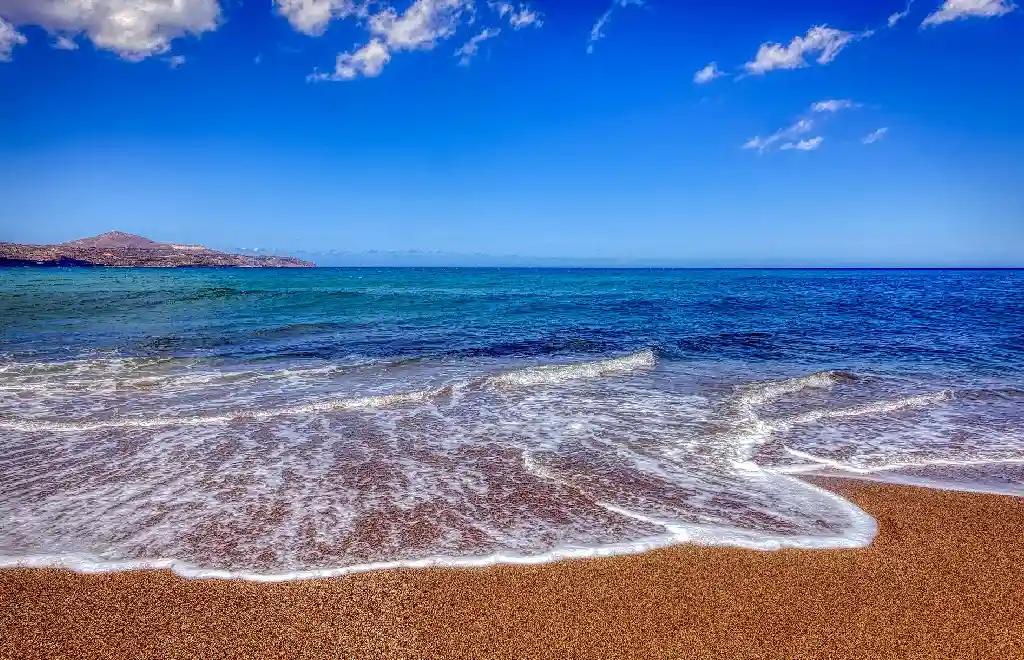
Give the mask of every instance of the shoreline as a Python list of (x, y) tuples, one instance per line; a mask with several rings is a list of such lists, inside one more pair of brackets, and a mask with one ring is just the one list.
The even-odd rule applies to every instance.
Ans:
[[(776, 552), (782, 550), (840, 550), (866, 548), (873, 540), (875, 521), (860, 510), (861, 522), (869, 523), (871, 531), (863, 529), (847, 537), (785, 537), (733, 536), (730, 543), (713, 533), (687, 541), (673, 534), (647, 537), (642, 540), (586, 547), (558, 549), (535, 555), (505, 555), (499, 554), (470, 557), (457, 557), (437, 555), (328, 568), (299, 570), (289, 573), (260, 573), (222, 569), (199, 568), (173, 559), (102, 561), (85, 556), (61, 555), (34, 555), (26, 559), (0, 558), (0, 572), (21, 570), (68, 571), (77, 575), (90, 576), (124, 573), (168, 573), (185, 580), (215, 580), (274, 584), (320, 580), (331, 580), (379, 572), (437, 570), (477, 570), (504, 566), (515, 567), (541, 567), (557, 563), (630, 557), (678, 547), (693, 546), (708, 549), (738, 549), (765, 552)], [(847, 477), (823, 477), (808, 475), (800, 480), (819, 487), (835, 497), (836, 491), (821, 484), (826, 481), (852, 480), (866, 482), (870, 480)]]
[(1024, 581), (1024, 499), (841, 479), (807, 478), (856, 503), (879, 523), (878, 535), (868, 548), (765, 551), (683, 545), (634, 555), (561, 561), (539, 565), (497, 565), (479, 568), (398, 569), (327, 578), (275, 583), (183, 579), (163, 569), (85, 575), (55, 568), (0, 569), (0, 658), (279, 657), (436, 658), (632, 657), (661, 658), (1024, 657), (1024, 606), (1018, 597)]

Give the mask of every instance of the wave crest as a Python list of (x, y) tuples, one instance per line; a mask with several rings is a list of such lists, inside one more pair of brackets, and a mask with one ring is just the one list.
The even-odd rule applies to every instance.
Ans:
[[(465, 384), (455, 383), (433, 389), (349, 398), (334, 398), (293, 406), (255, 410), (238, 410), (221, 414), (188, 416), (121, 418), (93, 421), (70, 421), (0, 419), (0, 428), (30, 432), (65, 432), (88, 431), (118, 428), (156, 428), (174, 426), (202, 426), (229, 423), (242, 420), (264, 421), (279, 417), (311, 415), (323, 413), (385, 408), (421, 403), (449, 394)], [(538, 385), (556, 385), (567, 381), (629, 372), (652, 367), (657, 363), (653, 350), (646, 350), (617, 358), (563, 365), (546, 365), (510, 371), (475, 381), (487, 385), (505, 387), (526, 387)]]
[(754, 384), (745, 389), (739, 400), (740, 404), (746, 407), (754, 407), (768, 404), (788, 395), (797, 393), (807, 389), (830, 389), (836, 385), (855, 382), (861, 378), (856, 375), (845, 371), (828, 370), (814, 373), (806, 376)]
[(537, 366), (506, 372), (487, 379), (487, 383), (498, 386), (525, 387), (540, 385), (552, 385), (574, 380), (595, 378), (607, 375), (633, 372), (639, 370), (652, 368), (656, 365), (657, 359), (653, 350), (648, 349), (621, 357), (582, 363)]

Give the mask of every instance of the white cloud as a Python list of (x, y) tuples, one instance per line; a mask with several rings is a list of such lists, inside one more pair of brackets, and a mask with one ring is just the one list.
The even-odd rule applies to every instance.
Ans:
[(697, 84), (704, 84), (710, 82), (715, 79), (724, 76), (724, 72), (717, 68), (717, 62), (712, 62), (695, 73), (694, 78), (694, 82)]
[[(389, 7), (367, 17), (367, 26), (372, 36), (371, 41), (355, 51), (338, 55), (334, 73), (315, 73), (309, 76), (309, 80), (326, 80), (343, 81), (352, 80), (360, 76), (377, 77), (395, 53), (402, 51), (432, 49), (441, 41), (451, 38), (462, 25), (473, 23), (476, 17), (474, 0), (415, 0), (403, 13)], [(542, 16), (521, 3), (518, 8), (503, 0), (488, 3), (489, 7), (508, 20), (513, 29), (542, 25)], [(456, 52), (461, 64), (468, 64), (476, 53), (481, 42), (495, 36), (501, 31), (497, 28), (487, 28), (472, 38)], [(638, 0), (618, 0), (622, 2), (635, 2)]]
[(23, 45), (27, 43), (27, 38), (15, 29), (13, 25), (0, 18), (0, 62), (6, 62), (10, 61), (13, 48), (19, 45)]
[(776, 69), (794, 69), (807, 66), (805, 55), (819, 54), (816, 60), (819, 64), (828, 64), (853, 40), (870, 36), (872, 31), (856, 34), (824, 26), (812, 27), (803, 37), (797, 35), (786, 47), (779, 43), (766, 43), (761, 45), (753, 61), (747, 63), (743, 66), (749, 74), (761, 75)]
[(887, 22), (888, 27), (891, 28), (909, 15), (914, 0), (910, 0), (907, 5), (905, 11), (894, 13), (888, 17)]
[(811, 131), (814, 127), (814, 120), (803, 118), (797, 121), (793, 124), (769, 136), (764, 138), (757, 136), (747, 141), (743, 146), (744, 149), (755, 149), (762, 152), (770, 148), (781, 141), (786, 140), (792, 140), (803, 134)]
[(862, 143), (866, 145), (872, 144), (880, 140), (888, 131), (888, 127), (883, 127), (874, 131), (866, 136), (862, 139)]
[(460, 58), (459, 63), (462, 66), (468, 66), (473, 58), (478, 52), (480, 43), (488, 39), (498, 36), (502, 32), (498, 29), (488, 28), (474, 36), (455, 52), (455, 55)]
[(417, 0), (403, 13), (399, 15), (394, 9), (388, 8), (369, 18), (370, 32), (384, 40), (392, 50), (432, 49), (438, 41), (451, 37), (461, 22), (465, 13), (472, 11), (473, 0)]
[(608, 8), (598, 19), (592, 27), (588, 40), (587, 52), (592, 53), (594, 49), (594, 44), (605, 36), (603, 30), (605, 25), (610, 19), (613, 9), (614, 8)]
[(331, 20), (365, 13), (365, 9), (360, 7), (352, 0), (274, 0), (278, 13), (286, 18), (295, 29), (310, 36), (318, 36), (322, 34)]
[(811, 151), (818, 149), (825, 139), (821, 136), (817, 136), (812, 138), (798, 141), (781, 144), (780, 150), (788, 150)]
[(0, 15), (16, 25), (37, 25), (54, 34), (73, 35), (83, 33), (99, 48), (113, 51), (125, 59), (135, 61), (167, 51), (172, 40), (188, 35), (196, 35), (216, 29), (220, 15), (219, 0), (0, 0)]
[(940, 8), (925, 18), (921, 26), (936, 25), (960, 19), (972, 17), (997, 17), (1014, 11), (1017, 7), (1009, 0), (945, 0)]
[(65, 50), (70, 51), (77, 50), (79, 47), (75, 41), (65, 36), (58, 36), (53, 44), (53, 48), (60, 50)]
[(646, 0), (614, 0), (607, 10), (600, 16), (592, 27), (588, 38), (587, 53), (594, 53), (594, 44), (605, 37), (604, 29), (616, 9), (621, 7), (636, 6), (643, 6)]
[(183, 65), (186, 61), (186, 57), (181, 55), (174, 55), (167, 59), (169, 65), (173, 70)]
[(842, 99), (820, 101), (812, 104), (811, 108), (812, 112), (819, 113), (835, 113), (841, 110), (860, 107), (860, 105), (850, 100)]
[(334, 73), (315, 73), (308, 76), (309, 80), (351, 81), (361, 76), (375, 77), (380, 75), (384, 67), (391, 59), (394, 53), (406, 50), (428, 50), (434, 48), (439, 41), (451, 38), (467, 16), (472, 21), (474, 4), (473, 0), (415, 0), (407, 10), (400, 14), (392, 8), (388, 8), (368, 17), (368, 28), (373, 36), (369, 42), (353, 52), (341, 53), (337, 56)]
[(376, 77), (380, 75), (384, 67), (391, 58), (391, 54), (387, 46), (379, 39), (375, 38), (362, 47), (351, 53), (346, 52), (337, 55), (334, 73), (313, 73), (308, 78), (313, 81), (350, 81), (360, 76), (371, 77)]
[(511, 26), (516, 30), (529, 26), (543, 27), (543, 21), (541, 15), (537, 12), (523, 8), (517, 12), (512, 14), (509, 19)]
[(500, 1), (492, 1), (487, 4), (493, 10), (497, 12), (501, 18), (508, 17), (509, 23), (513, 29), (517, 30), (528, 26), (543, 27), (543, 18), (541, 14), (522, 4), (516, 9), (510, 2)]

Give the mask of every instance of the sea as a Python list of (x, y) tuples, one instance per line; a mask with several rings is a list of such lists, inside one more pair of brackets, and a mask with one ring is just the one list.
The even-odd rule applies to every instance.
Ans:
[(1024, 271), (937, 270), (121, 269), (0, 269), (0, 566), (62, 566), (85, 572), (165, 567), (183, 576), (289, 580), (388, 568), (530, 563), (629, 553), (678, 544), (722, 545), (756, 549), (862, 547), (873, 541), (877, 522), (853, 503), (803, 479), (808, 475), (856, 478), (945, 489), (1024, 496)]

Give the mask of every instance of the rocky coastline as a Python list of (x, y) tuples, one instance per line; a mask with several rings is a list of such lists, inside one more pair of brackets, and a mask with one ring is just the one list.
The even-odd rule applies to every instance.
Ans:
[(287, 256), (229, 254), (198, 245), (180, 245), (156, 242), (143, 237), (122, 232), (108, 232), (97, 236), (55, 245), (35, 245), (8, 243), (0, 243), (0, 266), (57, 267), (114, 267), (137, 268), (227, 267), (248, 268), (295, 268), (316, 267), (314, 263)]

